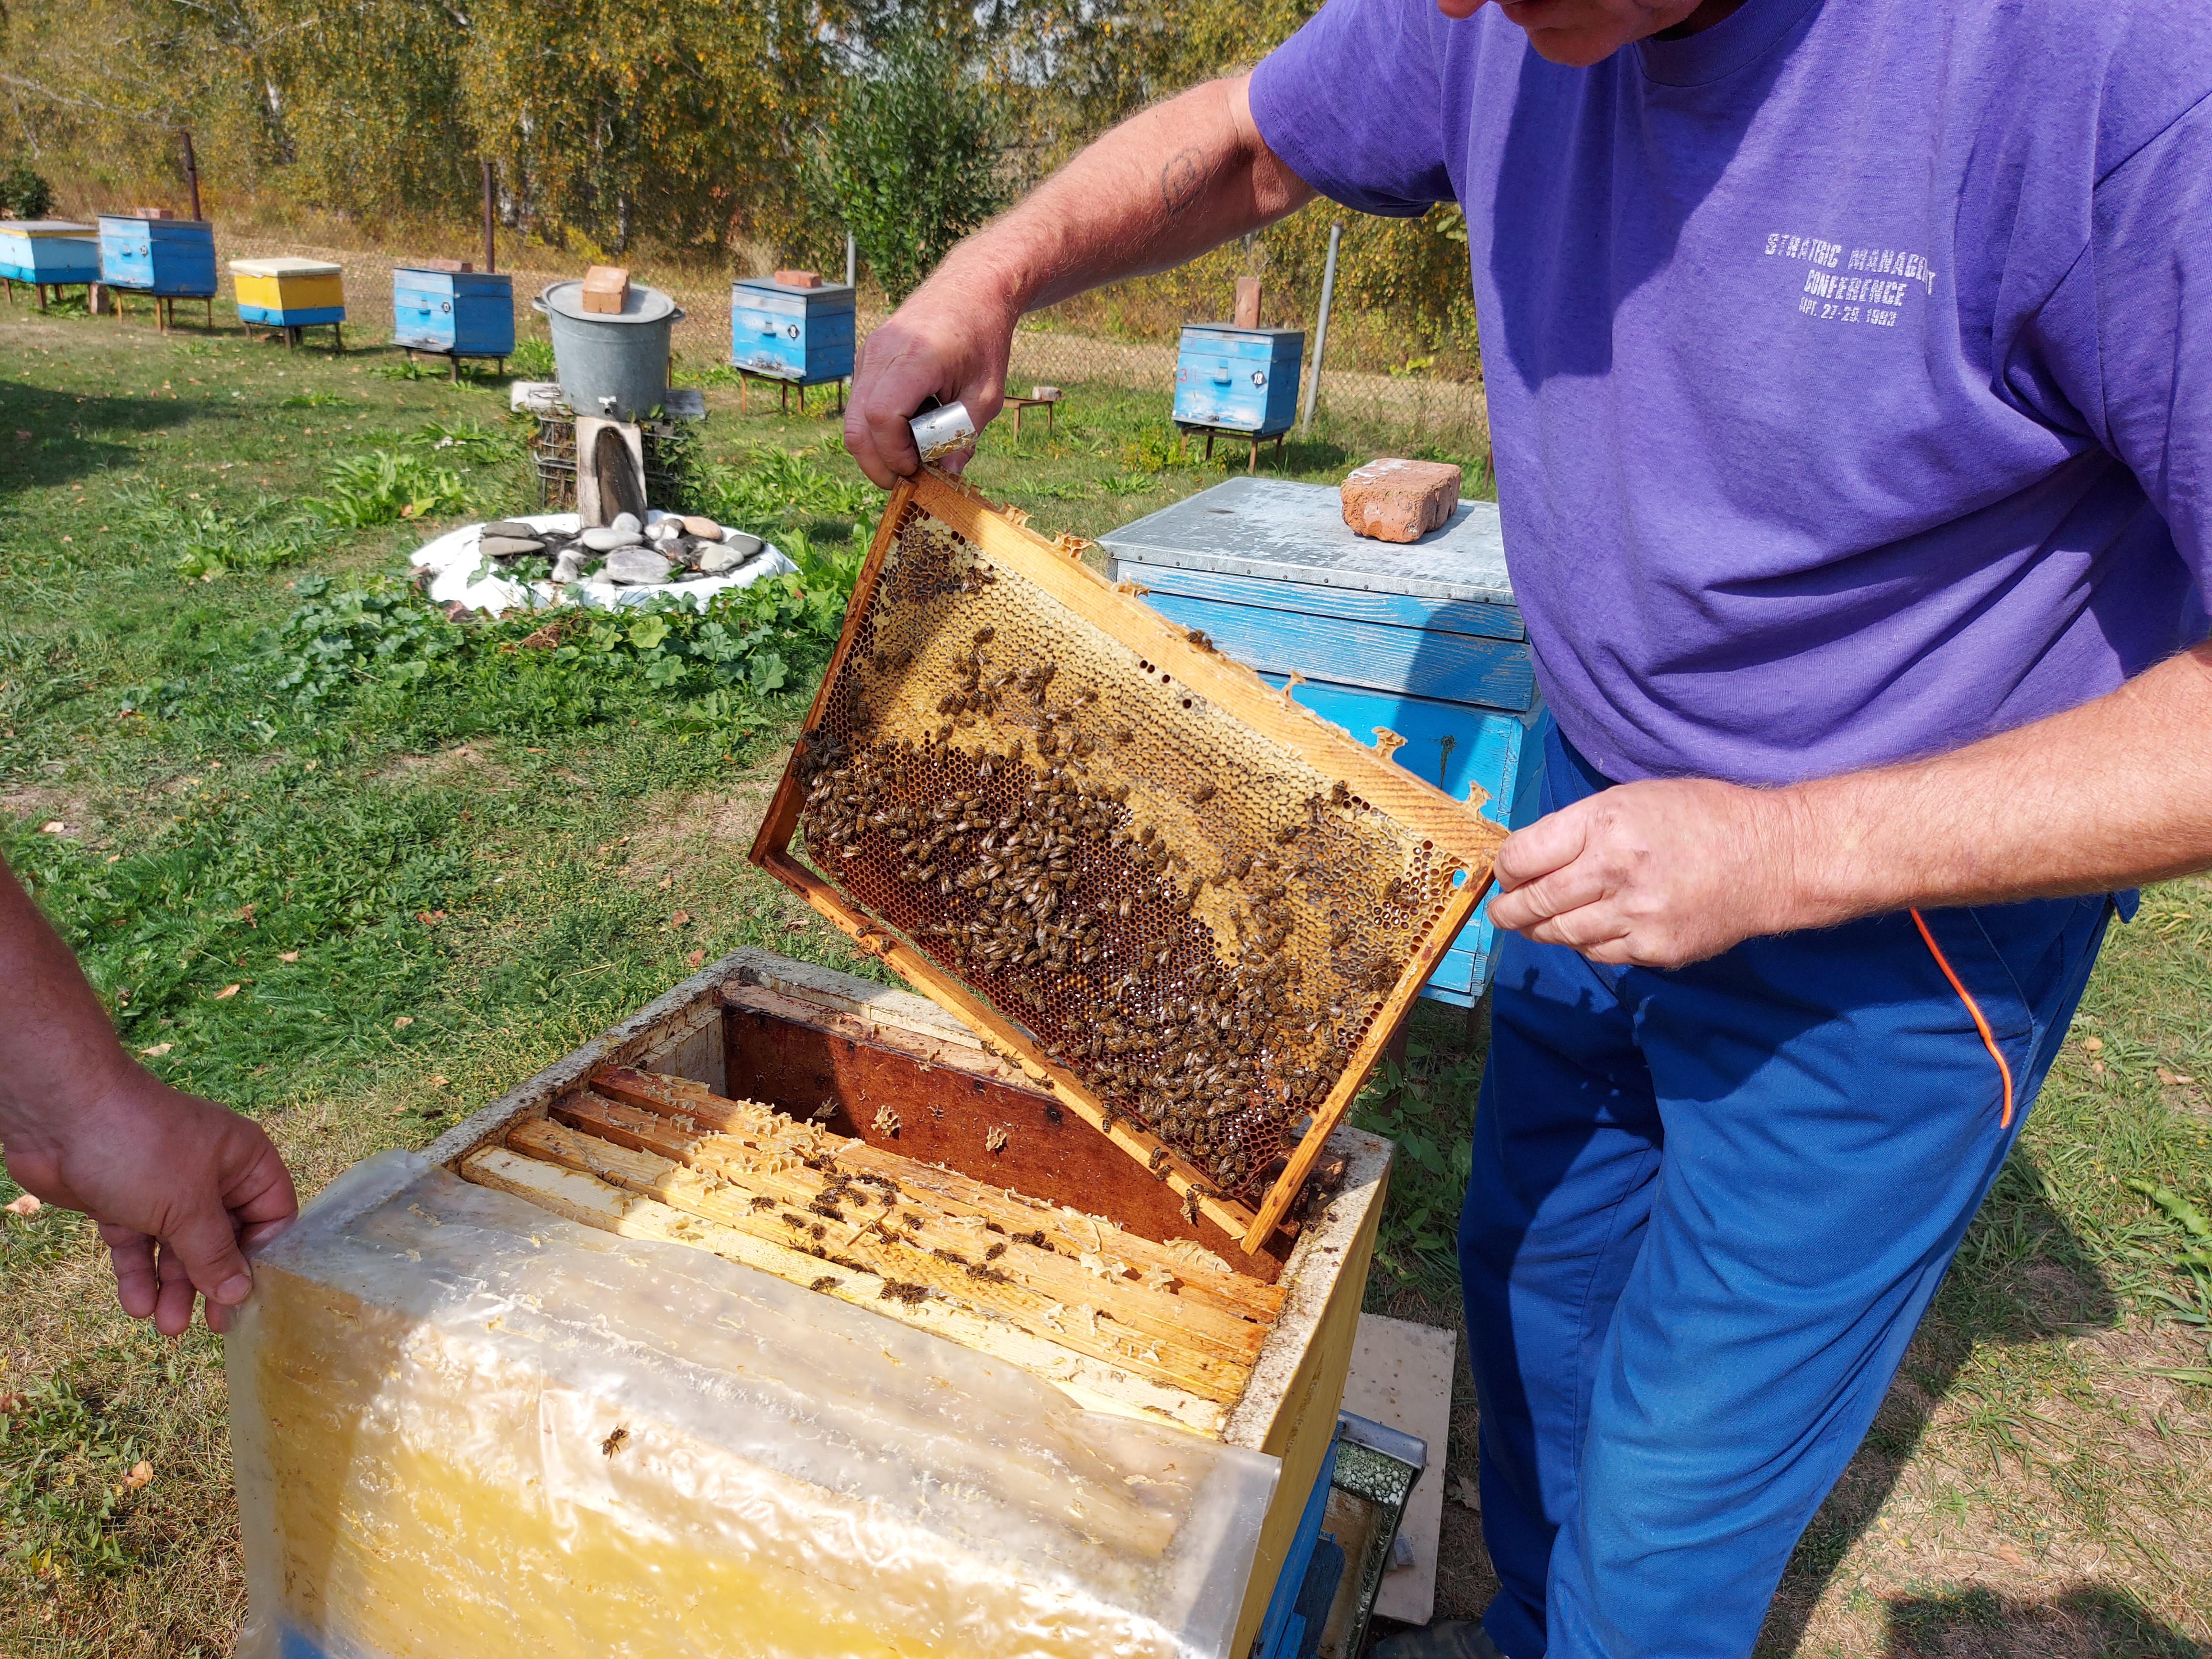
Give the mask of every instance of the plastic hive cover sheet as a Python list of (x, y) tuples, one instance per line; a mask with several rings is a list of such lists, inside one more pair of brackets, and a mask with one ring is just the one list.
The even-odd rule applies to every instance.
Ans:
[(257, 1261), (257, 1292), (228, 1345), (232, 1421), (251, 1607), (238, 1652), (246, 1659), (428, 1659), (526, 1652), (535, 1658), (934, 1655), (1202, 1656), (1224, 1653), (1279, 1470), (1277, 1459), (1147, 1424), (1081, 1412), (1050, 1386), (991, 1358), (690, 1248), (616, 1237), (564, 1221), (509, 1195), (465, 1184), (411, 1154), (383, 1153), (348, 1172)]

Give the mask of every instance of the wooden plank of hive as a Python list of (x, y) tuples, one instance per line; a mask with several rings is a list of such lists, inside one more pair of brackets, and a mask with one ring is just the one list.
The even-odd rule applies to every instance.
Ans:
[[(1182, 1293), (1248, 1318), (1270, 1323), (1281, 1308), (1285, 1292), (1186, 1243), (1181, 1250), (1125, 1231), (1096, 1216), (1079, 1216), (939, 1167), (921, 1164), (850, 1138), (808, 1130), (842, 1168), (880, 1174), (927, 1192), (948, 1214), (976, 1214), (1014, 1234), (1042, 1231), (1055, 1249), (1079, 1258), (1085, 1254), (1118, 1257), (1139, 1272), (1160, 1268), (1176, 1277)], [(626, 1066), (600, 1066), (592, 1076), (594, 1089), (628, 1104), (665, 1115), (688, 1116), (699, 1125), (763, 1142), (797, 1126), (785, 1115), (755, 1103), (734, 1101), (690, 1079), (653, 1073)]]
[(1113, 1290), (1072, 1306), (1012, 1280), (983, 1276), (972, 1263), (946, 1260), (905, 1243), (872, 1224), (847, 1226), (844, 1237), (831, 1237), (827, 1219), (786, 1218), (780, 1206), (756, 1208), (751, 1195), (723, 1178), (695, 1170), (654, 1153), (630, 1150), (542, 1119), (514, 1128), (507, 1139), (509, 1149), (592, 1174), (617, 1186), (659, 1200), (695, 1216), (809, 1253), (834, 1266), (850, 1262), (889, 1281), (888, 1303), (933, 1292), (1000, 1316), (1037, 1336), (1224, 1404), (1241, 1395), (1250, 1365), (1203, 1351), (1186, 1333), (1179, 1341), (1176, 1318), (1146, 1319), (1144, 1328), (1117, 1319), (1131, 1334), (1119, 1337), (1101, 1328), (1102, 1309)]
[[(738, 1135), (690, 1133), (655, 1113), (587, 1092), (551, 1108), (556, 1120), (582, 1133), (635, 1151), (648, 1152), (800, 1211), (778, 1210), (778, 1219), (803, 1231), (829, 1222), (885, 1228), (902, 1246), (951, 1264), (1011, 1280), (1060, 1304), (1091, 1304), (1117, 1322), (1158, 1340), (1171, 1340), (1249, 1368), (1264, 1342), (1266, 1328), (1198, 1295), (1183, 1295), (1164, 1268), (1139, 1284), (1125, 1278), (1128, 1265), (1109, 1254), (1090, 1253), (1073, 1260), (1040, 1244), (1036, 1233), (994, 1234), (985, 1217), (957, 1217), (888, 1175), (854, 1178), (820, 1167), (826, 1160), (806, 1160), (746, 1145)], [(881, 1243), (878, 1231), (863, 1242)]]
[(470, 1153), (458, 1172), (470, 1182), (515, 1194), (557, 1216), (620, 1236), (685, 1244), (948, 1340), (1048, 1380), (1087, 1408), (1150, 1419), (1164, 1419), (1217, 1439), (1229, 1418), (1230, 1407), (1140, 1376), (942, 1298), (909, 1304), (884, 1297), (885, 1280), (870, 1273), (827, 1269), (821, 1260), (614, 1186), (599, 1177), (495, 1146)]

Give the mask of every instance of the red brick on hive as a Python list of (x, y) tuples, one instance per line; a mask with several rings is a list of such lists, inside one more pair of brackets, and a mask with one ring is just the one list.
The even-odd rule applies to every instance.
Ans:
[(1410, 543), (1445, 524), (1457, 503), (1462, 476), (1458, 465), (1396, 458), (1380, 458), (1352, 471), (1340, 487), (1344, 521), (1358, 535), (1397, 543)]

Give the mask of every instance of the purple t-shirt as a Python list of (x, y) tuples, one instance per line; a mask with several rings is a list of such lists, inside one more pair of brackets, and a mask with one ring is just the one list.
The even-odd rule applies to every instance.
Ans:
[(1333, 0), (1254, 74), (1252, 107), (1266, 142), (1300, 178), (1365, 212), (1407, 215), (1453, 198), (1465, 207), (1509, 562), (1547, 697), (1568, 738), (1612, 777), (1692, 774), (1775, 783), (1946, 750), (2079, 704), (2172, 652), (2212, 568), (2212, 36), (2202, 0), (1754, 0), (1717, 27), (1679, 41), (1646, 41), (1586, 70), (1550, 65), (1494, 7), (1455, 23), (1426, 0)]

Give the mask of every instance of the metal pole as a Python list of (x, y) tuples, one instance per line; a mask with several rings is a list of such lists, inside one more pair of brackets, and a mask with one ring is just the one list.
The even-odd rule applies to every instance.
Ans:
[(845, 284), (849, 287), (855, 286), (857, 269), (857, 252), (855, 235), (849, 231), (846, 240)]
[(1316, 403), (1342, 228), (1341, 221), (1332, 222), (1310, 368), (1306, 386), (1299, 431), (1302, 440), (1307, 435)]
[(488, 158), (481, 161), (483, 207), (483, 269), (488, 273), (495, 272), (495, 179), (493, 162)]
[(184, 168), (190, 190), (191, 218), (196, 222), (203, 218), (198, 174), (191, 133), (187, 131), (180, 133)]

